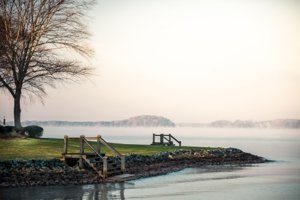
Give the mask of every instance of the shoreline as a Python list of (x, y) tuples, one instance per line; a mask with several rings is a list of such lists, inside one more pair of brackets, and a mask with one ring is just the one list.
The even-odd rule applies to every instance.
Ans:
[(127, 180), (118, 180), (111, 178), (103, 179), (95, 174), (95, 172), (89, 169), (81, 169), (77, 166), (71, 167), (64, 164), (64, 162), (58, 159), (46, 160), (18, 160), (0, 161), (0, 188), (17, 187), (47, 186), (54, 185), (76, 185), (93, 184), (117, 182), (121, 182), (129, 180), (135, 180), (148, 177), (163, 175), (174, 172), (193, 167), (208, 167), (214, 165), (239, 165), (244, 166), (250, 164), (255, 164), (269, 162), (271, 161), (259, 156), (244, 152), (238, 149), (232, 148), (224, 148), (226, 149), (210, 150), (200, 150), (196, 151), (190, 150), (178, 150), (171, 152), (162, 152), (158, 154), (151, 155), (131, 154), (126, 156), (126, 173), (134, 175)]

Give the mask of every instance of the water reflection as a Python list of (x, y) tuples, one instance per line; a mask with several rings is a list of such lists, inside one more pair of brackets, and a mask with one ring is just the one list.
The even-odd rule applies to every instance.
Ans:
[(93, 200), (104, 199), (102, 200), (111, 199), (119, 199), (124, 200), (125, 198), (124, 192), (125, 188), (124, 183), (119, 183), (115, 184), (105, 184), (91, 185), (83, 186), (84, 193), (81, 199)]
[[(78, 185), (56, 186), (20, 188), (4, 189), (0, 189), (0, 200), (9, 199), (22, 199), (26, 200), (37, 199), (46, 199), (67, 200), (71, 199), (86, 200), (105, 200), (118, 199), (125, 200), (125, 188), (129, 199), (134, 199), (160, 197), (166, 198), (166, 196), (172, 197), (177, 196), (188, 195), (199, 193), (199, 188), (194, 191), (187, 188), (184, 186), (191, 184), (197, 184), (210, 181), (236, 179), (243, 178), (244, 175), (234, 173), (234, 172), (243, 170), (246, 166), (251, 167), (256, 165), (223, 165), (219, 166), (203, 166), (199, 168), (189, 168), (167, 175), (142, 179), (131, 182), (88, 185)], [(178, 187), (178, 186), (182, 187), (181, 190), (179, 188), (172, 190), (173, 187)], [(167, 190), (164, 189), (170, 187), (172, 187)], [(146, 193), (150, 191), (150, 195)], [(201, 191), (205, 193), (209, 191)]]
[[(271, 199), (273, 200), (286, 199), (298, 200), (300, 195), (300, 183), (298, 177), (300, 170), (298, 162), (292, 163), (275, 162), (256, 165), (234, 165), (208, 166), (197, 168), (189, 168), (166, 175), (146, 178), (124, 183), (115, 183), (88, 185), (53, 186), (41, 187), (17, 188), (0, 189), (0, 200), (13, 199), (21, 200), (42, 199), (70, 200), (73, 199), (80, 200), (135, 199), (162, 199), (166, 200), (187, 199), (203, 199), (207, 200), (226, 199), (242, 199), (246, 200), (255, 199)], [(253, 191), (256, 191), (254, 195)]]
[(82, 200), (99, 200), (118, 199), (125, 200), (125, 193), (124, 195), (125, 188), (129, 188), (135, 185), (132, 183), (111, 183), (109, 184), (103, 184), (76, 186), (72, 185), (68, 186), (52, 186), (42, 187), (20, 188), (4, 189), (0, 189), (0, 199), (4, 200), (7, 199), (14, 200), (25, 199), (44, 199), (69, 200), (73, 199)]

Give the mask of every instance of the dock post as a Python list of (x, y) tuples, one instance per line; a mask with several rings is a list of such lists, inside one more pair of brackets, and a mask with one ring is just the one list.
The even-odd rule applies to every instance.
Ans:
[(86, 136), (82, 135), (80, 137), (80, 154), (84, 154), (84, 137)]
[(101, 136), (99, 135), (97, 135), (97, 144), (96, 149), (99, 154), (101, 154), (101, 144), (100, 140)]
[(121, 170), (124, 174), (125, 170), (125, 155), (122, 155), (121, 158)]
[(68, 150), (68, 137), (66, 134), (64, 137), (64, 154), (67, 154)]
[(163, 144), (163, 134), (160, 134), (160, 144)]
[(107, 176), (107, 157), (105, 157), (107, 156), (103, 157), (103, 175), (105, 179)]
[(155, 144), (155, 133), (153, 133), (153, 140), (152, 144)]
[(84, 153), (84, 135), (81, 135), (80, 138), (80, 152), (79, 167), (82, 168), (83, 168), (83, 160), (82, 156)]

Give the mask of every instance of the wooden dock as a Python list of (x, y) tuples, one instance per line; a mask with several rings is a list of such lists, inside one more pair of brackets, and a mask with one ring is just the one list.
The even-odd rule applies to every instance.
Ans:
[[(85, 137), (83, 134), (79, 137), (68, 137), (67, 134), (64, 138), (64, 151), (62, 154), (63, 159), (65, 163), (71, 166), (78, 164), (80, 168), (84, 168), (88, 166), (94, 170), (100, 177), (105, 178), (111, 177), (123, 174), (125, 173), (125, 156), (119, 152), (109, 144), (99, 135), (96, 137)], [(69, 152), (69, 140), (77, 140), (80, 144), (80, 148), (79, 152)], [(101, 152), (101, 146), (105, 145), (115, 156), (115, 158), (111, 159)], [(90, 142), (91, 140), (96, 141), (96, 147)], [(84, 152), (88, 148), (91, 152)]]

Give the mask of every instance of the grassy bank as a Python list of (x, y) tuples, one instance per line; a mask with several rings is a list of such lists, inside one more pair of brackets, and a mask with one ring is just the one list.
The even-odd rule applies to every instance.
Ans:
[[(40, 159), (47, 159), (60, 158), (63, 150), (63, 139), (12, 139), (6, 140), (0, 139), (0, 160), (11, 160), (15, 159), (17, 160)], [(201, 149), (214, 149), (209, 147), (193, 147), (185, 146), (181, 147), (173, 146), (169, 147), (159, 146), (144, 145), (128, 144), (112, 144), (117, 150), (124, 154), (140, 154), (149, 155), (154, 154), (165, 151), (173, 151), (177, 149), (192, 149), (196, 150)], [(79, 141), (69, 141), (69, 148), (70, 152), (79, 152)], [(108, 152), (107, 148), (103, 147), (101, 152), (107, 152), (108, 156), (111, 152)]]

